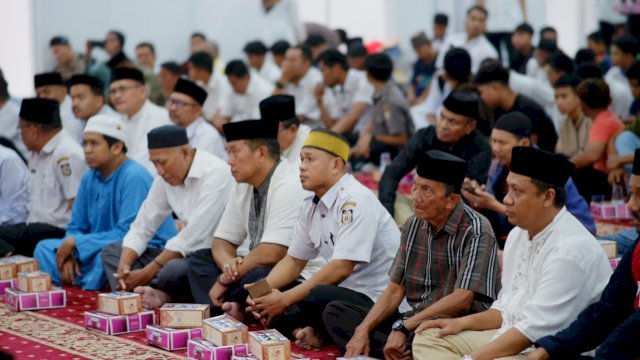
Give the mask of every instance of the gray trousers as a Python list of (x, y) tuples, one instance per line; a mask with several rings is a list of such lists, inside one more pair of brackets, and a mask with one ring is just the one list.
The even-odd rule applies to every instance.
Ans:
[[(166, 263), (150, 283), (149, 286), (161, 290), (169, 295), (174, 302), (192, 302), (192, 298), (187, 274), (188, 270), (188, 258), (180, 258), (178, 259), (173, 259)], [(108, 245), (102, 249), (101, 255), (104, 271), (112, 291), (116, 290), (118, 283), (114, 276), (117, 271), (122, 249), (122, 242), (116, 242)], [(148, 248), (131, 266), (131, 270), (141, 269), (154, 260), (163, 250), (152, 248)]]

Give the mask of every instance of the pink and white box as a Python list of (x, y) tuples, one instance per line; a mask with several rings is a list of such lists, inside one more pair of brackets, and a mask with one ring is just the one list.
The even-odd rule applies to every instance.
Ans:
[(190, 340), (202, 338), (202, 328), (180, 329), (164, 328), (154, 325), (148, 325), (146, 331), (148, 344), (156, 346), (169, 351), (179, 350), (187, 348), (188, 342)]
[(192, 340), (189, 340), (187, 353), (189, 359), (196, 360), (231, 360), (233, 356), (245, 356), (249, 354), (247, 344), (242, 344), (217, 347), (214, 344), (203, 339), (196, 339)]
[(84, 314), (84, 322), (85, 328), (95, 330), (110, 335), (115, 335), (145, 330), (148, 325), (155, 325), (155, 313), (152, 311), (145, 311), (133, 314), (125, 315), (113, 315), (92, 311), (86, 311)]
[(5, 295), (6, 289), (10, 289), (9, 288), (13, 289), (17, 288), (17, 279), (13, 278), (15, 279), (0, 280), (0, 297), (4, 297)]
[(8, 288), (4, 291), (6, 297), (5, 301), (10, 307), (16, 311), (35, 310), (57, 308), (62, 308), (66, 306), (66, 291), (59, 288), (55, 288), (49, 291), (34, 293), (29, 293), (23, 292), (17, 289)]

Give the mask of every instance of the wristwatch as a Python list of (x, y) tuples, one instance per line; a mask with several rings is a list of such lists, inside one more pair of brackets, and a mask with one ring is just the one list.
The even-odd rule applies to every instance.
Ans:
[(392, 328), (393, 331), (398, 331), (402, 332), (405, 336), (408, 336), (410, 333), (410, 331), (404, 326), (403, 319), (399, 319), (393, 323)]

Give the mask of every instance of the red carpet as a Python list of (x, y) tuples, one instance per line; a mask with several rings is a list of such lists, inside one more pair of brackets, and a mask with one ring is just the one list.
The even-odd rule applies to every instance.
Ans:
[[(169, 352), (147, 345), (144, 331), (116, 336), (109, 336), (84, 329), (83, 324), (83, 311), (95, 309), (97, 292), (82, 291), (76, 288), (67, 288), (67, 307), (62, 309), (43, 310), (31, 312), (14, 312), (6, 304), (0, 304), (0, 349), (13, 354), (16, 359), (37, 359), (41, 360), (56, 359), (125, 359), (129, 360), (148, 359), (186, 359), (186, 351)], [(336, 348), (326, 348), (316, 351), (302, 351), (293, 346), (293, 353), (320, 360), (335, 359), (338, 355)]]

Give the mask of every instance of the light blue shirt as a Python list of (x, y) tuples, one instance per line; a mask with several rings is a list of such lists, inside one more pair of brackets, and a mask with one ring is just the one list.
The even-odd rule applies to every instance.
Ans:
[(0, 225), (10, 225), (26, 222), (29, 214), (29, 209), (31, 198), (29, 184), (29, 172), (27, 166), (14, 150), (0, 145)]

